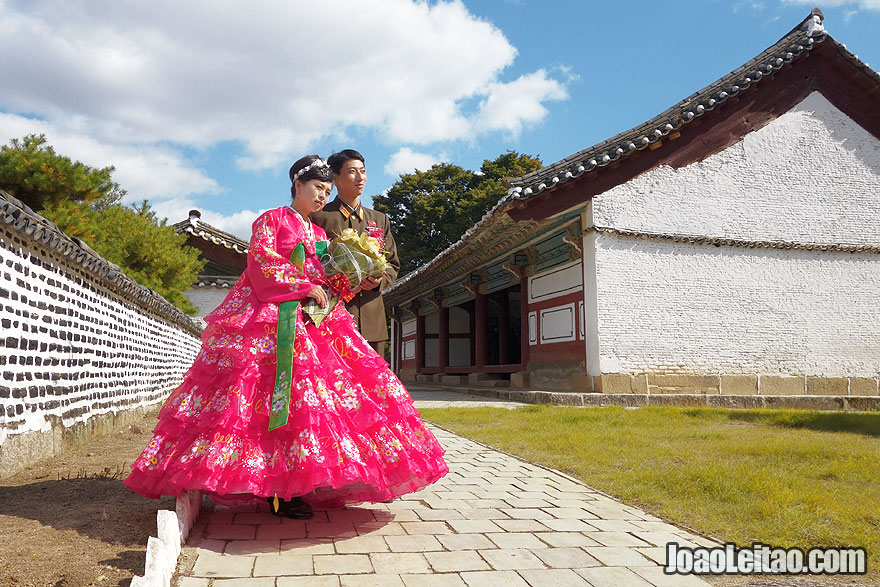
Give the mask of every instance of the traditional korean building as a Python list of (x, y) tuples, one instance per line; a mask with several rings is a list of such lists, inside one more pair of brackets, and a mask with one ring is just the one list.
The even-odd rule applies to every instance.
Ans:
[(392, 307), (393, 366), (405, 380), (506, 381), (513, 387), (602, 392), (607, 394), (834, 395), (877, 395), (880, 363), (880, 76), (824, 30), (819, 10), (754, 59), (648, 121), (510, 183), (508, 194), (455, 244), (384, 292), (387, 306)]
[(199, 309), (197, 316), (203, 318), (221, 303), (231, 287), (247, 266), (247, 255), (249, 243), (235, 236), (220, 230), (202, 221), (200, 210), (190, 210), (188, 219), (172, 225), (178, 233), (188, 234), (186, 244), (201, 251), (200, 257), (206, 259), (207, 263), (199, 274), (191, 288), (184, 292), (190, 302)]

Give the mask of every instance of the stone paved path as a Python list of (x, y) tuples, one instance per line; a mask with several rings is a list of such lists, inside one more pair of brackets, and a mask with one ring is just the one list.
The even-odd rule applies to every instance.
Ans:
[[(616, 587), (708, 585), (698, 578), (663, 575), (664, 543), (674, 540), (683, 545), (716, 545), (593, 490), (560, 473), (533, 465), (434, 427), (435, 434), (446, 449), (450, 474), (431, 487), (388, 504), (375, 504), (317, 512), (314, 520), (300, 521), (277, 518), (269, 514), (266, 504), (233, 508), (218, 507), (204, 514), (193, 532), (175, 580), (180, 587), (411, 586), (612, 586)], [(424, 396), (414, 391), (418, 408), (433, 407), (439, 402), (491, 403), (489, 399), (456, 394)]]

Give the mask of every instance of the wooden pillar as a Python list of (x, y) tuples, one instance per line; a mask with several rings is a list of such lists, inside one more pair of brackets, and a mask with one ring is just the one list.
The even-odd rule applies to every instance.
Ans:
[(475, 357), (474, 365), (479, 373), (486, 364), (487, 346), (487, 323), (486, 325), (487, 314), (486, 295), (478, 292), (475, 297), (474, 326), (473, 334)]
[(469, 338), (470, 366), (476, 366), (476, 338), (475, 340), (476, 325), (475, 314), (476, 316), (475, 303), (473, 301), (468, 309), (469, 329)]
[(396, 349), (396, 368), (398, 373), (400, 372), (403, 359), (403, 323), (404, 313), (401, 308), (397, 307), (394, 310), (394, 315), (392, 319), (392, 323), (396, 328), (397, 336), (395, 341)]
[(499, 294), (495, 294), (499, 297), (499, 338), (498, 342), (499, 348), (499, 364), (506, 365), (510, 363), (509, 354), (509, 335), (508, 330), (510, 325), (509, 316), (509, 292), (503, 289)]
[(415, 341), (416, 345), (415, 351), (416, 369), (416, 373), (422, 373), (425, 366), (425, 317), (419, 314), (416, 316), (416, 337)]
[(439, 313), (439, 330), (438, 343), (439, 347), (438, 351), (439, 357), (438, 365), (441, 370), (445, 371), (449, 364), (449, 307), (441, 307)]
[(520, 300), (521, 322), (521, 344), (520, 361), (525, 369), (529, 362), (529, 323), (528, 318), (529, 314), (528, 293), (528, 277), (524, 269), (520, 279)]
[(397, 367), (397, 360), (399, 356), (398, 352), (399, 336), (398, 324), (392, 313), (392, 317), (390, 321), (390, 361), (389, 366), (393, 373), (400, 373)]

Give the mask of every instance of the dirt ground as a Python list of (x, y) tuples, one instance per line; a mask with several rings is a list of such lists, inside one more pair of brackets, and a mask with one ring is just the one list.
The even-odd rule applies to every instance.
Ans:
[(154, 411), (145, 415), (142, 420), (106, 435), (91, 437), (76, 448), (32, 466), (12, 477), (0, 479), (0, 587), (45, 587), (128, 586), (133, 576), (143, 574), (148, 536), (157, 536), (156, 514), (159, 509), (175, 509), (175, 499), (148, 500), (130, 491), (122, 485), (131, 464), (145, 447), (156, 420)]

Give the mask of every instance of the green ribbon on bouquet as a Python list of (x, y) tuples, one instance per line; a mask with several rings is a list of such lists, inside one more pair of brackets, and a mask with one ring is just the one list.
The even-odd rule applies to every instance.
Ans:
[[(294, 345), (296, 332), (296, 322), (297, 310), (300, 305), (300, 300), (281, 302), (279, 309), (276, 340), (276, 379), (270, 405), (270, 418), (268, 430), (274, 430), (288, 423), (293, 375)], [(290, 262), (299, 269), (304, 269), (305, 263), (305, 247), (301, 241), (296, 246), (292, 252)], [(327, 248), (327, 241), (318, 241), (314, 244), (319, 258), (326, 254)], [(328, 311), (332, 306), (328, 304)]]

